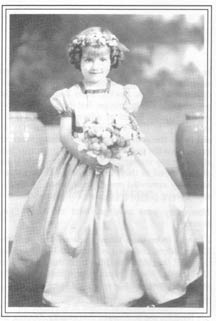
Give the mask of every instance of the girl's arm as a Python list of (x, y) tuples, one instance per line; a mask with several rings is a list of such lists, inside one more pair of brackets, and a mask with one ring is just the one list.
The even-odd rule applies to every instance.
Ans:
[(95, 169), (104, 169), (104, 167), (99, 164), (98, 163), (96, 158), (90, 156), (84, 151), (79, 151), (78, 148), (78, 144), (75, 142), (71, 133), (72, 123), (72, 118), (70, 117), (61, 117), (60, 124), (60, 139), (65, 148), (75, 157), (81, 161), (83, 163)]

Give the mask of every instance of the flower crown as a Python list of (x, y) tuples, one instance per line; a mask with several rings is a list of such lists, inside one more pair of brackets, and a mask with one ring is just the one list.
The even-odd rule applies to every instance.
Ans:
[[(75, 36), (68, 45), (67, 49), (70, 63), (74, 65), (76, 69), (80, 70), (80, 63), (82, 55), (82, 47), (94, 47), (99, 48), (103, 46), (108, 46), (111, 50), (110, 49), (111, 61), (111, 68), (117, 68), (124, 58), (124, 52), (130, 51), (126, 46), (119, 42), (118, 38), (113, 34), (109, 32), (105, 33), (95, 31), (87, 33), (81, 33)], [(97, 27), (93, 29), (98, 29)], [(92, 28), (89, 29), (92, 31)]]
[(90, 35), (79, 35), (74, 38), (71, 43), (72, 46), (75, 47), (80, 47), (93, 46), (98, 47), (102, 46), (117, 47), (121, 50), (124, 51), (129, 51), (127, 47), (120, 43), (117, 37), (113, 35), (110, 37), (109, 38), (104, 35), (97, 33)]

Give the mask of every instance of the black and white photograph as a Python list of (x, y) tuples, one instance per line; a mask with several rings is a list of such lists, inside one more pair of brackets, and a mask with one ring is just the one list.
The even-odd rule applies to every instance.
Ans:
[(1, 9), (2, 62), (1, 150), (3, 155), (1, 164), (2, 212), (1, 220), (2, 260), (1, 317), (101, 317), (198, 318), (211, 317), (212, 309), (212, 196), (212, 5), (158, 5), (58, 4), (54, 4), (2, 4)]

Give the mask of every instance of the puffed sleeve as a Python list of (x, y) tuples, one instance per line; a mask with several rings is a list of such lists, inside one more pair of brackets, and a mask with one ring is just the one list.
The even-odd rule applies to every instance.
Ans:
[(68, 98), (68, 89), (64, 88), (66, 89), (59, 90), (54, 93), (50, 98), (50, 101), (53, 106), (58, 112), (60, 114), (63, 116), (71, 116), (71, 111), (69, 107)]
[(143, 97), (143, 96), (140, 90), (136, 85), (129, 84), (124, 86), (124, 96), (125, 98), (124, 107), (127, 111), (132, 113), (138, 111), (139, 108), (141, 104)]

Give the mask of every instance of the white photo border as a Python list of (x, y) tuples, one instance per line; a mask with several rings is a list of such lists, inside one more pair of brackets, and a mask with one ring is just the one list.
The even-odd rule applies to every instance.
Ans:
[[(1, 42), (2, 46), (1, 51), (1, 107), (1, 155), (3, 155), (1, 161), (1, 211), (2, 209), (1, 221), (1, 317), (96, 317), (159, 317), (164, 318), (183, 317), (212, 317), (212, 106), (212, 5), (160, 5), (156, 6), (146, 5), (1, 5)], [(9, 35), (10, 25), (9, 20), (10, 14), (50, 14), (70, 14), (88, 12), (88, 14), (92, 14), (96, 12), (99, 14), (105, 14), (110, 11), (120, 12), (124, 14), (127, 12), (134, 13), (138, 11), (145, 13), (150, 10), (156, 10), (160, 11), (169, 10), (189, 10), (193, 11), (200, 10), (206, 17), (206, 37), (205, 41), (207, 48), (206, 60), (207, 65), (206, 84), (207, 89), (205, 98), (206, 112), (206, 171), (205, 183), (206, 185), (206, 230), (204, 270), (205, 271), (204, 308), (192, 308), (188, 309), (182, 308), (175, 309), (171, 308), (154, 309), (138, 308), (130, 310), (122, 308), (92, 311), (81, 311), (73, 312), (50, 308), (9, 308), (7, 305), (7, 276), (8, 254), (7, 225), (8, 182), (8, 135), (9, 91)]]

